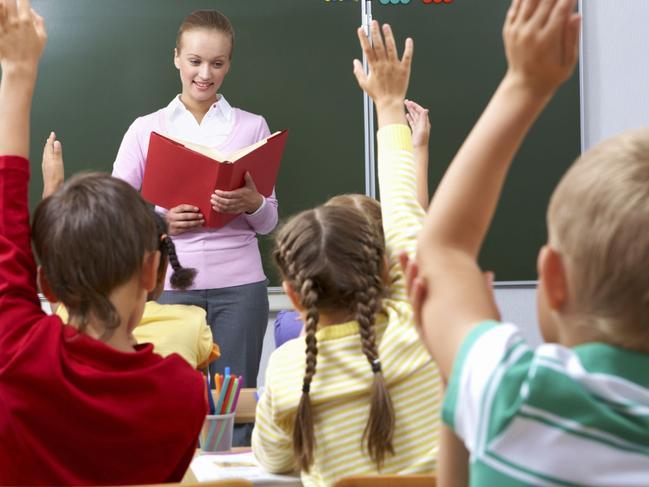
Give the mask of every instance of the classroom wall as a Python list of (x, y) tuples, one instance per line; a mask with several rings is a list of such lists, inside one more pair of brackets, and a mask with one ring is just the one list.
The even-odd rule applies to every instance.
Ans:
[(626, 130), (648, 125), (649, 117), (649, 45), (646, 32), (649, 15), (649, 2), (640, 0), (582, 0), (583, 28), (581, 63), (582, 77), (582, 146), (586, 150), (604, 139)]

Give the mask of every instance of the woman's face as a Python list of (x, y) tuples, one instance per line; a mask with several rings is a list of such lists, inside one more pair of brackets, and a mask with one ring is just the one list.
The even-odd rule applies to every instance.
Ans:
[(217, 30), (201, 29), (195, 29), (184, 32), (181, 37), (179, 48), (175, 50), (174, 63), (179, 70), (182, 87), (181, 97), (184, 103), (193, 104), (206, 104), (216, 102), (216, 95), (230, 67), (231, 42), (228, 36)]

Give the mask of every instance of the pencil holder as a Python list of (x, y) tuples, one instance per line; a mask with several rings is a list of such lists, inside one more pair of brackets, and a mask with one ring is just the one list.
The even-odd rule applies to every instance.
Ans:
[(221, 452), (231, 450), (232, 444), (233, 429), (234, 423), (234, 413), (222, 415), (207, 415), (200, 433), (199, 439), (201, 450), (205, 452)]

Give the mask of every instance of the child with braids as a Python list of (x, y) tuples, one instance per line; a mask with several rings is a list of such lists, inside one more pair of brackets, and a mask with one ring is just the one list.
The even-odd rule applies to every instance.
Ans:
[[(142, 318), (139, 324), (133, 331), (133, 337), (137, 343), (152, 343), (155, 352), (165, 357), (176, 352), (194, 368), (205, 368), (207, 364), (220, 356), (218, 345), (214, 344), (211, 331), (207, 324), (204, 309), (195, 306), (181, 305), (162, 305), (155, 301), (162, 293), (169, 263), (172, 268), (170, 283), (176, 289), (186, 289), (192, 285), (196, 272), (194, 268), (183, 268), (177, 257), (174, 242), (168, 234), (168, 228), (165, 219), (159, 214), (152, 212), (157, 230), (159, 248), (161, 255), (157, 275), (156, 287), (148, 294)], [(43, 152), (42, 167), (44, 188), (43, 195), (44, 199), (54, 193), (64, 182), (64, 168), (61, 143), (56, 139), (56, 135), (53, 131), (46, 141)], [(64, 323), (68, 322), (68, 312), (64, 306), (57, 306), (56, 311)]]
[[(366, 77), (357, 61), (354, 70), (361, 87), (374, 99), (378, 114), (379, 180), (382, 199), (381, 208), (385, 240), (372, 217), (352, 204), (323, 205), (293, 217), (278, 233), (274, 256), (283, 277), (284, 288), (305, 322), (305, 338), (287, 342), (270, 356), (264, 391), (258, 404), (252, 445), (257, 461), (273, 473), (300, 469), (304, 486), (330, 485), (343, 476), (382, 473), (433, 473), (435, 466), (442, 386), (437, 368), (418, 339), (397, 256), (400, 251), (413, 252), (424, 213), (417, 199), (411, 136), (403, 109), (409, 76), (413, 45), (408, 39), (402, 60), (398, 58), (394, 39), (388, 25), (384, 26), (385, 45), (376, 22), (372, 25), (374, 44), (372, 48), (361, 29), (358, 37), (370, 63), (371, 74)], [(298, 365), (306, 363), (306, 370)]]
[[(428, 110), (412, 100), (405, 100), (405, 107), (407, 111), (406, 117), (412, 132), (413, 153), (416, 167), (417, 193), (417, 198), (422, 208), (426, 209), (429, 203), (428, 186), (428, 173), (430, 122), (428, 116)], [(274, 322), (274, 335), (276, 348), (291, 339), (298, 337), (303, 330), (304, 324), (300, 318), (299, 313), (293, 310), (280, 310)], [(344, 205), (353, 205), (365, 213), (381, 228), (381, 212), (380, 205), (377, 200), (362, 194), (342, 194), (331, 198), (324, 204), (331, 205), (339, 204)]]

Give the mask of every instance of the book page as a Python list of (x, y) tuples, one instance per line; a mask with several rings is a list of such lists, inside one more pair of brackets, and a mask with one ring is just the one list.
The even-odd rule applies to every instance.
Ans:
[(198, 482), (242, 478), (250, 481), (256, 485), (270, 485), (301, 486), (301, 481), (299, 475), (280, 475), (268, 473), (260, 467), (256, 461), (252, 452), (247, 452), (243, 453), (232, 453), (202, 454), (196, 457), (192, 460), (191, 467), (192, 471)]
[(209, 147), (168, 136), (168, 138), (194, 151), (223, 163), (231, 163), (252, 152), (266, 143), (268, 139), (281, 132), (278, 131), (261, 140), (256, 143), (228, 154), (225, 154)]

